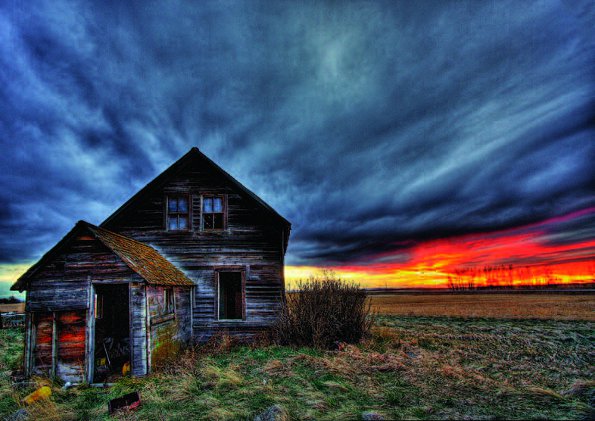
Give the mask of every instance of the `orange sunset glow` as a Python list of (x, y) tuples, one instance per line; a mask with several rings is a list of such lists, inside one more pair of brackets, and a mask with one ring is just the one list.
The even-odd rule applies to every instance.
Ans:
[[(595, 214), (595, 208), (589, 208), (572, 214), (517, 228), (489, 233), (472, 234), (442, 239), (420, 242), (405, 250), (401, 249), (375, 256), (370, 264), (353, 264), (329, 267), (343, 279), (354, 281), (366, 287), (392, 287), (400, 288), (423, 287), (448, 287), (454, 280), (467, 285), (470, 281), (475, 286), (527, 286), (593, 282), (595, 277), (595, 240), (589, 239), (582, 241), (559, 241), (573, 233), (567, 231), (555, 232), (570, 223), (580, 228), (583, 221), (591, 220)], [(312, 266), (286, 266), (285, 273), (290, 288), (297, 280), (320, 274), (323, 268)]]

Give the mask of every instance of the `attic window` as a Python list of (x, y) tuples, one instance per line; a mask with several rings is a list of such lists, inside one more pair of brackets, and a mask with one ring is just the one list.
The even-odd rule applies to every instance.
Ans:
[(208, 230), (223, 230), (225, 218), (224, 197), (222, 196), (203, 196), (203, 203), (202, 215), (203, 221), (203, 229)]
[(182, 195), (184, 196), (167, 196), (167, 229), (172, 231), (179, 230), (189, 230), (189, 203), (188, 196)]

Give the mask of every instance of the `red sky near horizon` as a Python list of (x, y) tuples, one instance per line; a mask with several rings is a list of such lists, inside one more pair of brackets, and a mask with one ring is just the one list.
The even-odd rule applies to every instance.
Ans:
[[(421, 242), (406, 248), (396, 245), (395, 250), (374, 256), (370, 262), (329, 267), (344, 279), (353, 280), (367, 287), (446, 287), (458, 271), (467, 270), (463, 277), (467, 279), (472, 271), (476, 271), (475, 285), (486, 285), (486, 277), (483, 271), (486, 266), (513, 267), (512, 271), (492, 271), (490, 283), (512, 283), (516, 285), (528, 285), (554, 283), (595, 282), (595, 240), (590, 232), (595, 218), (595, 208), (588, 208), (567, 215), (516, 228), (486, 233), (477, 233), (436, 240)], [(323, 268), (311, 266), (286, 266), (286, 278), (290, 286), (297, 281), (319, 273)]]

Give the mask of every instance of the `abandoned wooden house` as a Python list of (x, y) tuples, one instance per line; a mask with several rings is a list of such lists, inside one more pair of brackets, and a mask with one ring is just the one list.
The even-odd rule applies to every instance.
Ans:
[(247, 338), (268, 327), (275, 321), (284, 296), (284, 259), (292, 224), (198, 150), (193, 147), (189, 152), (143, 188), (98, 226), (80, 220), (72, 230), (15, 282), (11, 289), (26, 292), (25, 373), (55, 376), (71, 382), (104, 382), (130, 369), (131, 375), (144, 375), (163, 364), (188, 343), (205, 340), (218, 331)]

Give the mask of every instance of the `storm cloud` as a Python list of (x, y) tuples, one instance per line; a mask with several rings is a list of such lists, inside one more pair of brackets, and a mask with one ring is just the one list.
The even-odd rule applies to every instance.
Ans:
[[(52, 2), (1, 3), (0, 8), (0, 202), (0, 262), (15, 263), (37, 258), (65, 234), (79, 218), (98, 224), (124, 201), (195, 145), (294, 224), (287, 263), (325, 265), (359, 262), (390, 251), (406, 260), (408, 246), (423, 240), (511, 228), (595, 206), (595, 32), (595, 12), (588, 2), (276, 2)], [(595, 224), (592, 218), (563, 225), (550, 241), (568, 242), (592, 236)]]

